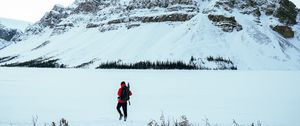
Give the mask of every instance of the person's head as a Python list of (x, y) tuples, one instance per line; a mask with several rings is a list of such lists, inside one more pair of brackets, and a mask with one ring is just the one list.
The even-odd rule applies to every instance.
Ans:
[(121, 84), (122, 88), (124, 86), (126, 86), (126, 85), (125, 81), (122, 81)]

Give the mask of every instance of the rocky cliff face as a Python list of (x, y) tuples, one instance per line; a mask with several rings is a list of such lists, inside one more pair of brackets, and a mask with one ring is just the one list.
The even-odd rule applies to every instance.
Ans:
[(7, 28), (4, 26), (0, 25), (0, 38), (6, 40), (7, 41), (11, 41), (15, 35), (19, 34), (21, 32), (16, 29), (13, 29)]
[[(86, 28), (98, 28), (101, 32), (105, 31), (109, 31), (111, 29), (117, 29), (117, 25), (126, 23), (130, 25), (129, 23), (134, 22), (148, 23), (151, 22), (181, 21), (186, 21), (190, 19), (195, 16), (198, 11), (197, 3), (193, 0), (183, 0), (179, 1), (177, 0), (161, 1), (139, 0), (132, 0), (126, 4), (119, 1), (121, 0), (91, 0), (83, 1), (79, 0), (74, 2), (74, 4), (66, 8), (58, 5), (55, 5), (52, 10), (44, 15), (41, 20), (37, 22), (33, 25), (26, 29), (25, 34), (21, 39), (26, 39), (26, 36), (34, 35), (45, 32), (43, 31), (48, 28), (53, 29), (52, 35), (58, 35), (63, 33), (74, 27), (84, 24), (86, 25)], [(138, 26), (138, 23), (133, 23), (133, 25)], [(143, 15), (137, 15), (138, 13)], [(109, 30), (102, 30), (107, 29)]]
[[(109, 24), (116, 24), (132, 22), (141, 22), (145, 23), (150, 22), (180, 21), (186, 21), (192, 18), (196, 14), (198, 10), (197, 3), (192, 0), (185, 0), (179, 1), (175, 0), (165, 1), (136, 0), (131, 1), (127, 4), (123, 4), (119, 1), (115, 0), (90, 0), (86, 1), (75, 1), (74, 6), (65, 8), (57, 5), (49, 12), (45, 14), (43, 18), (25, 31), (29, 34), (36, 34), (42, 32), (44, 28), (48, 27), (54, 29), (68, 29), (65, 27), (72, 27), (79, 24), (77, 23), (86, 23), (88, 29), (95, 22), (99, 22)], [(141, 12), (145, 12), (144, 15), (135, 15)], [(78, 15), (91, 15), (84, 18)], [(97, 26), (96, 24), (92, 26)]]
[(17, 41), (19, 37), (23, 34), (23, 32), (17, 29), (15, 29), (9, 28), (1, 24), (0, 25), (0, 48), (1, 50), (4, 46), (5, 47), (11, 43), (11, 41)]
[(208, 14), (209, 21), (210, 19), (213, 23), (214, 22), (215, 25), (219, 27), (225, 32), (233, 32), (233, 30), (240, 31), (242, 30), (242, 26), (239, 24), (237, 22), (234, 17), (226, 17), (222, 15), (214, 15), (210, 14), (209, 16)]

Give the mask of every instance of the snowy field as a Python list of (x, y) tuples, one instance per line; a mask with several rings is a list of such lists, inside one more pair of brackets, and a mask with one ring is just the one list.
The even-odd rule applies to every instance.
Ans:
[[(240, 124), (248, 126), (253, 122), (255, 123), (259, 120), (263, 126), (300, 126), (299, 120), (300, 114), (300, 71), (181, 71), (177, 70), (171, 71), (137, 70), (93, 70), (71, 69), (39, 69), (17, 68), (0, 68), (0, 126), (33, 126), (31, 121), (33, 116), (38, 116), (38, 120), (39, 126), (59, 120), (63, 117), (69, 121), (70, 126), (119, 126), (123, 125), (134, 126), (145, 126), (152, 119), (158, 120), (162, 112), (165, 116), (169, 120), (177, 119), (182, 115), (186, 115), (189, 121), (200, 126), (205, 126), (203, 119), (208, 118), (212, 126), (233, 126), (233, 119)], [(122, 80), (130, 81), (133, 94), (127, 122), (119, 121), (117, 112), (115, 108), (117, 102), (117, 98), (116, 94)]]

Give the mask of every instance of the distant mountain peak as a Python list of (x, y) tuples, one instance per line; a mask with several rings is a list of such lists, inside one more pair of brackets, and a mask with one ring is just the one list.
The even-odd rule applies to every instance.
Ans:
[(0, 18), (0, 49), (1, 49), (11, 44), (13, 40), (14, 41), (17, 41), (22, 35), (25, 28), (31, 24), (28, 22), (16, 20), (4, 18)]

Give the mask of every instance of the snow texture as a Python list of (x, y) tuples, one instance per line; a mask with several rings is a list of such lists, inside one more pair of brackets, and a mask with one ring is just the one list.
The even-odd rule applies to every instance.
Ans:
[[(300, 94), (299, 90), (300, 74), (298, 71), (195, 71), (185, 71), (123, 70), (93, 70), (71, 69), (40, 69), (18, 68), (0, 68), (0, 126), (32, 126), (32, 116), (38, 116), (38, 122), (39, 126), (44, 126), (44, 123), (56, 122), (62, 118), (68, 119), (70, 126), (97, 126), (101, 125), (118, 126), (122, 125), (139, 126), (145, 126), (152, 119), (159, 120), (161, 113), (164, 113), (166, 119), (177, 119), (182, 115), (186, 115), (190, 122), (201, 126), (205, 126), (203, 119), (208, 118), (211, 125), (228, 126), (233, 126), (232, 119), (242, 125), (249, 125), (253, 122), (261, 121), (262, 126), (299, 126), (300, 108)], [(115, 108), (117, 103), (117, 91), (122, 80), (129, 82), (133, 93), (131, 100), (131, 105), (128, 109), (128, 122), (118, 121), (118, 114)]]

